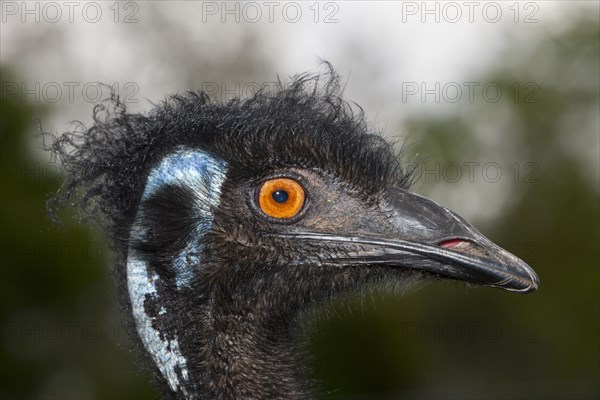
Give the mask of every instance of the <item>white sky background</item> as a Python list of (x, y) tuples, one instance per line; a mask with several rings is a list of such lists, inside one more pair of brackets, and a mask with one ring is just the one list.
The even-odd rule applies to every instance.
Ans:
[[(228, 83), (239, 82), (242, 90), (251, 82), (275, 81), (277, 74), (284, 79), (293, 74), (318, 70), (317, 57), (328, 59), (347, 80), (346, 99), (360, 104), (377, 127), (396, 137), (405, 133), (397, 130), (404, 118), (417, 115), (440, 115), (469, 105), (465, 93), (458, 103), (422, 101), (418, 95), (403, 98), (403, 86), (412, 82), (429, 85), (480, 81), (480, 75), (492, 65), (503, 62), (502, 56), (517, 37), (520, 44), (543, 39), (549, 29), (559, 33), (575, 10), (585, 8), (598, 15), (598, 1), (468, 2), (337, 1), (333, 2), (252, 2), (251, 6), (240, 4), (238, 15), (224, 13), (223, 2), (123, 2), (118, 4), (119, 16), (115, 24), (115, 2), (41, 2), (3, 1), (1, 5), (0, 60), (17, 74), (18, 84), (36, 92), (42, 104), (58, 98), (54, 105), (57, 112), (44, 121), (44, 129), (61, 131), (72, 119), (90, 123), (93, 104), (82, 92), (82, 86), (96, 82), (118, 83), (123, 95), (131, 94), (134, 87), (139, 89), (134, 96), (138, 103), (129, 105), (130, 110), (145, 111), (169, 94), (200, 88), (202, 82)], [(510, 191), (497, 184), (491, 192), (475, 185), (458, 189), (460, 196), (446, 196), (440, 192), (431, 195), (439, 201), (471, 218), (495, 218), (494, 208), (500, 213)], [(247, 68), (249, 72), (235, 79), (235, 71), (244, 71), (244, 53), (260, 65)], [(78, 83), (71, 98), (65, 81)], [(124, 23), (123, 19), (132, 12), (136, 23)], [(97, 7), (103, 12), (96, 23), (87, 22), (96, 18)], [(303, 15), (293, 24), (298, 6)], [(273, 7), (273, 22), (269, 22), (269, 7)], [(423, 6), (438, 13), (423, 14)], [(524, 23), (527, 16), (540, 22)], [(475, 199), (467, 206), (463, 199), (469, 197)], [(197, 71), (189, 71), (190, 65), (198, 65)], [(227, 6), (231, 11), (236, 5), (230, 1)], [(217, 68), (223, 62), (231, 67)], [(63, 90), (57, 97), (56, 86)], [(320, 12), (315, 23), (315, 9)], [(515, 9), (520, 13), (515, 23)], [(71, 6), (73, 23), (69, 21)], [(31, 93), (26, 99), (35, 101)], [(496, 16), (498, 7), (503, 15)], [(329, 14), (331, 23), (324, 22)]]
[[(277, 74), (283, 78), (297, 73), (317, 70), (317, 57), (328, 59), (348, 81), (346, 93), (348, 98), (361, 104), (370, 116), (389, 121), (419, 112), (443, 112), (453, 104), (448, 102), (421, 101), (418, 94), (402, 100), (402, 84), (425, 82), (430, 88), (436, 83), (477, 81), (481, 72), (494, 63), (503, 62), (498, 58), (514, 36), (525, 42), (543, 37), (549, 27), (559, 31), (575, 8), (587, 7), (598, 12), (598, 3), (594, 1), (545, 1), (519, 3), (519, 23), (515, 23), (515, 2), (452, 2), (350, 1), (322, 2), (316, 7), (314, 2), (252, 2), (252, 7), (241, 3), (238, 13), (227, 13), (226, 9), (233, 10), (236, 4), (217, 1), (138, 2), (136, 10), (129, 1), (121, 3), (118, 19), (124, 20), (129, 13), (138, 23), (115, 22), (114, 2), (50, 2), (53, 6), (39, 2), (3, 1), (0, 57), (3, 63), (12, 65), (30, 90), (38, 81), (42, 88), (49, 83), (57, 83), (64, 91), (57, 104), (66, 107), (56, 119), (57, 124), (74, 118), (87, 122), (91, 116), (81, 113), (90, 103), (82, 93), (82, 86), (95, 81), (139, 84), (138, 109), (146, 110), (150, 107), (145, 98), (156, 101), (171, 93), (191, 89), (178, 73), (186, 59), (165, 59), (153, 45), (151, 38), (164, 32), (182, 38), (172, 46), (183, 46), (192, 57), (212, 57), (216, 59), (241, 50), (248, 37), (253, 37), (257, 44), (258, 58), (262, 59), (266, 68), (262, 72), (265, 81), (274, 81)], [(79, 82), (72, 102), (65, 82)], [(53, 100), (56, 92), (49, 87), (47, 97), (40, 88), (41, 100)], [(96, 23), (85, 22), (94, 19), (98, 7), (103, 14)], [(503, 12), (497, 23), (493, 22), (497, 8)], [(299, 8), (303, 15), (293, 24), (295, 12)], [(525, 23), (527, 15), (540, 22)], [(424, 9), (433, 10), (437, 7), (440, 12), (425, 14)], [(315, 8), (319, 9), (318, 23), (314, 22)], [(164, 25), (158, 25), (156, 13), (160, 14)], [(273, 22), (269, 22), (269, 7), (273, 10)], [(73, 23), (69, 22), (69, 9), (73, 12)], [(261, 18), (256, 18), (256, 9), (261, 11)], [(231, 82), (231, 76), (220, 78)], [(55, 18), (58, 9), (62, 16)], [(456, 19), (457, 9), (462, 16)], [(471, 9), (473, 22), (469, 22)], [(325, 22), (328, 15), (332, 21)]]

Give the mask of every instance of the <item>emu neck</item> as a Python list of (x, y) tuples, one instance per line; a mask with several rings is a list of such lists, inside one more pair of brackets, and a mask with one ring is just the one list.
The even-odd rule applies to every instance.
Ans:
[[(388, 277), (386, 269), (371, 268), (367, 269), (351, 268), (311, 269), (290, 267), (263, 272), (260, 280), (252, 269), (239, 269), (233, 280), (219, 275), (219, 282), (213, 282), (215, 289), (199, 310), (201, 315), (193, 340), (200, 342), (197, 360), (189, 359), (190, 377), (200, 377), (198, 393), (206, 399), (313, 399), (319, 391), (314, 382), (308, 378), (309, 359), (303, 343), (303, 334), (300, 324), (300, 315), (316, 307), (326, 307), (331, 300), (354, 292), (368, 282), (379, 282)], [(181, 340), (183, 346), (189, 344), (191, 340)]]
[(302, 362), (303, 354), (294, 340), (293, 327), (289, 321), (295, 319), (282, 316), (267, 315), (255, 310), (245, 312), (241, 310), (223, 310), (213, 313), (215, 316), (209, 329), (206, 370), (208, 379), (205, 386), (207, 394), (206, 398), (225, 399), (304, 399), (311, 398), (308, 385), (303, 375), (306, 364)]

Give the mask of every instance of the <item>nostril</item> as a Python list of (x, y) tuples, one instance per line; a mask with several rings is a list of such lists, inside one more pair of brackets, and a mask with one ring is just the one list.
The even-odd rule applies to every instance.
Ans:
[(465, 240), (459, 239), (448, 239), (450, 240), (445, 240), (439, 243), (438, 242), (438, 246), (449, 249), (456, 247), (462, 243), (466, 241)]
[(472, 257), (479, 257), (489, 259), (494, 259), (495, 255), (491, 253), (488, 249), (476, 243), (466, 239), (456, 238), (448, 239), (442, 241), (437, 244), (440, 247)]

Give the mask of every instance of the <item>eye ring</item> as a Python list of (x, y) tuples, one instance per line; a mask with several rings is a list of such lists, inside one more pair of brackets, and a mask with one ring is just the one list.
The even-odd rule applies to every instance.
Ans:
[(264, 181), (260, 187), (257, 198), (258, 208), (266, 215), (277, 220), (287, 220), (298, 215), (305, 205), (306, 195), (303, 186), (297, 181), (290, 178), (275, 178)]

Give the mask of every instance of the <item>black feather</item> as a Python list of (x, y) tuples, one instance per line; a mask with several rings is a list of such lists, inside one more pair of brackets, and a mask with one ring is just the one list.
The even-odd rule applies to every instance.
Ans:
[(297, 76), (288, 85), (282, 84), (275, 93), (259, 92), (247, 100), (234, 99), (224, 104), (213, 102), (203, 92), (189, 92), (186, 96), (175, 95), (168, 98), (146, 115), (128, 113), (124, 104), (114, 95), (109, 102), (94, 109), (94, 125), (86, 130), (81, 128), (60, 135), (50, 147), (60, 160), (65, 173), (65, 182), (56, 196), (50, 201), (49, 208), (54, 213), (66, 205), (76, 205), (88, 215), (103, 222), (115, 238), (122, 237), (135, 214), (149, 170), (164, 156), (180, 145), (203, 148), (252, 175), (263, 174), (280, 167), (316, 168), (335, 175), (369, 199), (375, 199), (386, 186), (409, 188), (412, 178), (411, 171), (403, 170), (399, 154), (381, 136), (370, 131), (361, 109), (354, 108), (341, 97), (340, 78), (328, 63), (329, 72), (325, 74), (305, 74)]
[[(298, 343), (293, 340), (299, 316), (307, 307), (369, 284), (394, 286), (404, 281), (412, 284), (422, 275), (418, 272), (378, 266), (367, 268), (355, 266), (322, 268), (323, 262), (337, 250), (328, 244), (302, 243), (274, 238), (268, 241), (256, 233), (269, 227), (269, 223), (239, 212), (244, 206), (237, 189), (284, 168), (318, 172), (326, 188), (349, 192), (363, 210), (373, 204), (373, 214), (366, 213), (362, 218), (385, 213), (379, 206), (388, 188), (408, 189), (413, 175), (402, 168), (400, 155), (378, 134), (371, 131), (362, 110), (343, 101), (339, 75), (327, 64), (328, 72), (324, 74), (305, 74), (294, 77), (289, 84), (281, 84), (275, 93), (260, 91), (247, 100), (234, 99), (225, 103), (213, 102), (203, 92), (171, 96), (146, 114), (131, 114), (116, 96), (94, 110), (94, 125), (88, 129), (79, 127), (56, 138), (49, 147), (61, 161), (65, 174), (64, 184), (48, 205), (52, 214), (65, 206), (77, 206), (91, 221), (99, 221), (111, 239), (115, 253), (115, 269), (125, 315), (131, 332), (135, 332), (130, 299), (127, 295), (127, 252), (134, 251), (160, 278), (156, 283), (156, 297), (148, 296), (144, 303), (145, 311), (152, 316), (154, 327), (167, 339), (176, 335), (189, 363), (189, 372), (194, 378), (185, 389), (196, 398), (305, 398), (315, 391), (312, 383), (301, 379), (306, 369)], [(140, 205), (148, 175), (161, 160), (180, 146), (201, 149), (226, 162), (230, 171), (212, 229), (206, 240), (202, 263), (194, 269), (194, 281), (190, 287), (178, 288), (170, 265), (174, 256), (193, 240), (195, 215), (193, 195), (187, 187), (164, 186)], [(144, 240), (132, 242), (129, 234), (136, 214), (143, 222)], [(288, 260), (305, 257), (316, 261), (314, 266), (287, 265)], [(327, 192), (313, 196), (326, 202)], [(356, 216), (348, 212), (345, 218), (350, 222)], [(340, 203), (334, 211), (346, 211)]]

